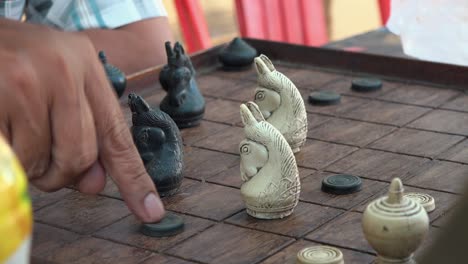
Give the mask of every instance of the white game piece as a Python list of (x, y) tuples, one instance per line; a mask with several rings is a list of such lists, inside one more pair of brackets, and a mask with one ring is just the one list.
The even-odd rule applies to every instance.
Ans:
[(328, 246), (314, 246), (305, 248), (298, 252), (296, 264), (344, 264), (343, 255), (341, 251), (336, 248)]
[(435, 210), (435, 200), (431, 195), (424, 193), (405, 193), (405, 196), (421, 204), (426, 211), (428, 213), (429, 213)]
[(415, 264), (413, 254), (421, 244), (429, 228), (429, 219), (427, 213), (421, 205), (415, 201), (404, 196), (403, 184), (399, 178), (394, 178), (391, 183), (389, 190), (388, 195), (380, 198), (370, 203), (367, 207), (364, 213), (362, 222), (364, 234), (368, 242), (378, 254), (377, 261), (378, 264)]
[(241, 177), (244, 182), (241, 188), (241, 195), (246, 205), (247, 213), (254, 217), (262, 219), (274, 219), (286, 217), (292, 213), (299, 200), (300, 188), (300, 183), (297, 165), (293, 152), (282, 134), (272, 125), (265, 121), (257, 105), (252, 102), (240, 105), (240, 111), (246, 138), (240, 144), (240, 167)]
[(298, 153), (306, 140), (307, 130), (307, 116), (303, 99), (300, 93), (292, 81), (291, 81), (283, 74), (276, 70), (274, 66), (267, 56), (262, 54), (254, 60), (257, 73), (257, 86), (255, 90), (255, 96), (254, 101), (259, 107), (266, 120), (281, 132), (291, 147), (294, 153)]

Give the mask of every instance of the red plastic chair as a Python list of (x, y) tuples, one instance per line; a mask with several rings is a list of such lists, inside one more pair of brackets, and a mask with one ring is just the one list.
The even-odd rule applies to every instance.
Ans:
[(235, 0), (238, 20), (241, 36), (300, 44), (315, 46), (325, 44), (328, 40), (325, 14), (322, 0)]
[[(324, 44), (328, 41), (327, 28), (323, 5), (323, 0), (235, 0), (238, 22), (241, 36), (279, 41), (316, 46)], [(188, 52), (193, 52), (211, 47), (211, 41), (206, 21), (199, 0), (175, 0), (176, 9), (178, 14), (183, 35)], [(380, 9), (382, 24), (385, 24), (388, 19), (390, 12), (390, 0), (379, 0)]]
[(184, 39), (186, 49), (190, 53), (206, 49), (212, 46), (211, 39), (209, 33), (207, 24), (199, 0), (175, 0), (175, 4), (178, 15), (181, 28)]
[(383, 25), (385, 25), (388, 20), (389, 16), (390, 16), (391, 4), (390, 5), (391, 0), (379, 0), (380, 11), (381, 15), (381, 20)]

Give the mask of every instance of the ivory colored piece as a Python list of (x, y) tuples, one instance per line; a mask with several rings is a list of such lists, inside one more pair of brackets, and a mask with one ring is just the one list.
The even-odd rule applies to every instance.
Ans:
[(307, 116), (304, 102), (301, 95), (293, 82), (280, 72), (276, 70), (274, 66), (267, 56), (262, 54), (254, 60), (257, 73), (257, 86), (255, 90), (255, 102), (259, 107), (266, 120), (281, 132), (291, 147), (294, 153), (298, 153), (306, 140), (307, 130)]
[(429, 228), (429, 219), (427, 213), (421, 205), (412, 199), (404, 196), (404, 190), (402, 182), (399, 178), (394, 178), (391, 183), (389, 190), (388, 195), (380, 198), (370, 203), (367, 207), (364, 213), (362, 222), (364, 234), (367, 240), (378, 254), (376, 264), (415, 264), (416, 262), (413, 258), (413, 254), (421, 244)]
[(291, 214), (298, 203), (300, 191), (300, 183), (298, 171), (294, 154), (282, 134), (273, 126), (264, 119), (257, 105), (253, 102), (249, 102), (240, 106), (240, 111), (246, 138), (239, 144), (240, 158), (240, 167), (241, 177), (244, 182), (241, 188), (241, 194), (246, 206), (247, 213), (254, 217), (262, 219), (276, 219), (285, 217)]
[(343, 255), (341, 251), (336, 248), (327, 246), (314, 246), (305, 248), (298, 252), (296, 264), (344, 264)]
[(424, 209), (425, 209), (427, 213), (429, 213), (435, 210), (435, 200), (431, 195), (424, 193), (406, 193), (405, 196), (421, 204)]

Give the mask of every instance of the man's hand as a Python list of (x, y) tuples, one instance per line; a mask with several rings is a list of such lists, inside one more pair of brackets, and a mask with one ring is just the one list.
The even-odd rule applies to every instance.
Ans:
[(144, 222), (153, 222), (159, 220), (164, 214), (163, 206), (138, 154), (115, 95), (104, 73), (102, 65), (97, 58), (97, 53), (89, 39), (83, 35), (61, 32), (43, 27), (0, 19), (0, 89), (0, 131), (8, 140), (23, 165), (32, 184), (44, 191), (53, 191), (74, 183), (81, 192), (96, 194), (104, 188), (106, 172), (113, 178), (129, 208)]

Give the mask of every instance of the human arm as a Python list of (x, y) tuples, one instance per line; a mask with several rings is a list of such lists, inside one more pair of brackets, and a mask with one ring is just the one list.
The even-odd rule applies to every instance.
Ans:
[(40, 189), (47, 191), (53, 191), (72, 184), (76, 185), (79, 190), (86, 193), (99, 193), (104, 187), (106, 173), (113, 178), (130, 210), (144, 222), (153, 222), (158, 220), (164, 215), (164, 210), (153, 183), (149, 177), (138, 154), (114, 93), (107, 80), (93, 44), (87, 37), (71, 33), (61, 32), (44, 27), (0, 19), (0, 108), (0, 133), (7, 139), (24, 167), (31, 183)]
[(163, 16), (143, 20), (129, 24), (113, 30), (107, 29), (90, 29), (78, 32), (78, 34), (84, 34), (91, 40), (96, 50), (105, 50), (110, 63), (122, 69), (127, 75), (144, 69), (149, 67), (166, 63), (166, 56), (164, 43), (167, 41), (173, 41), (173, 35), (171, 31), (167, 17)]

